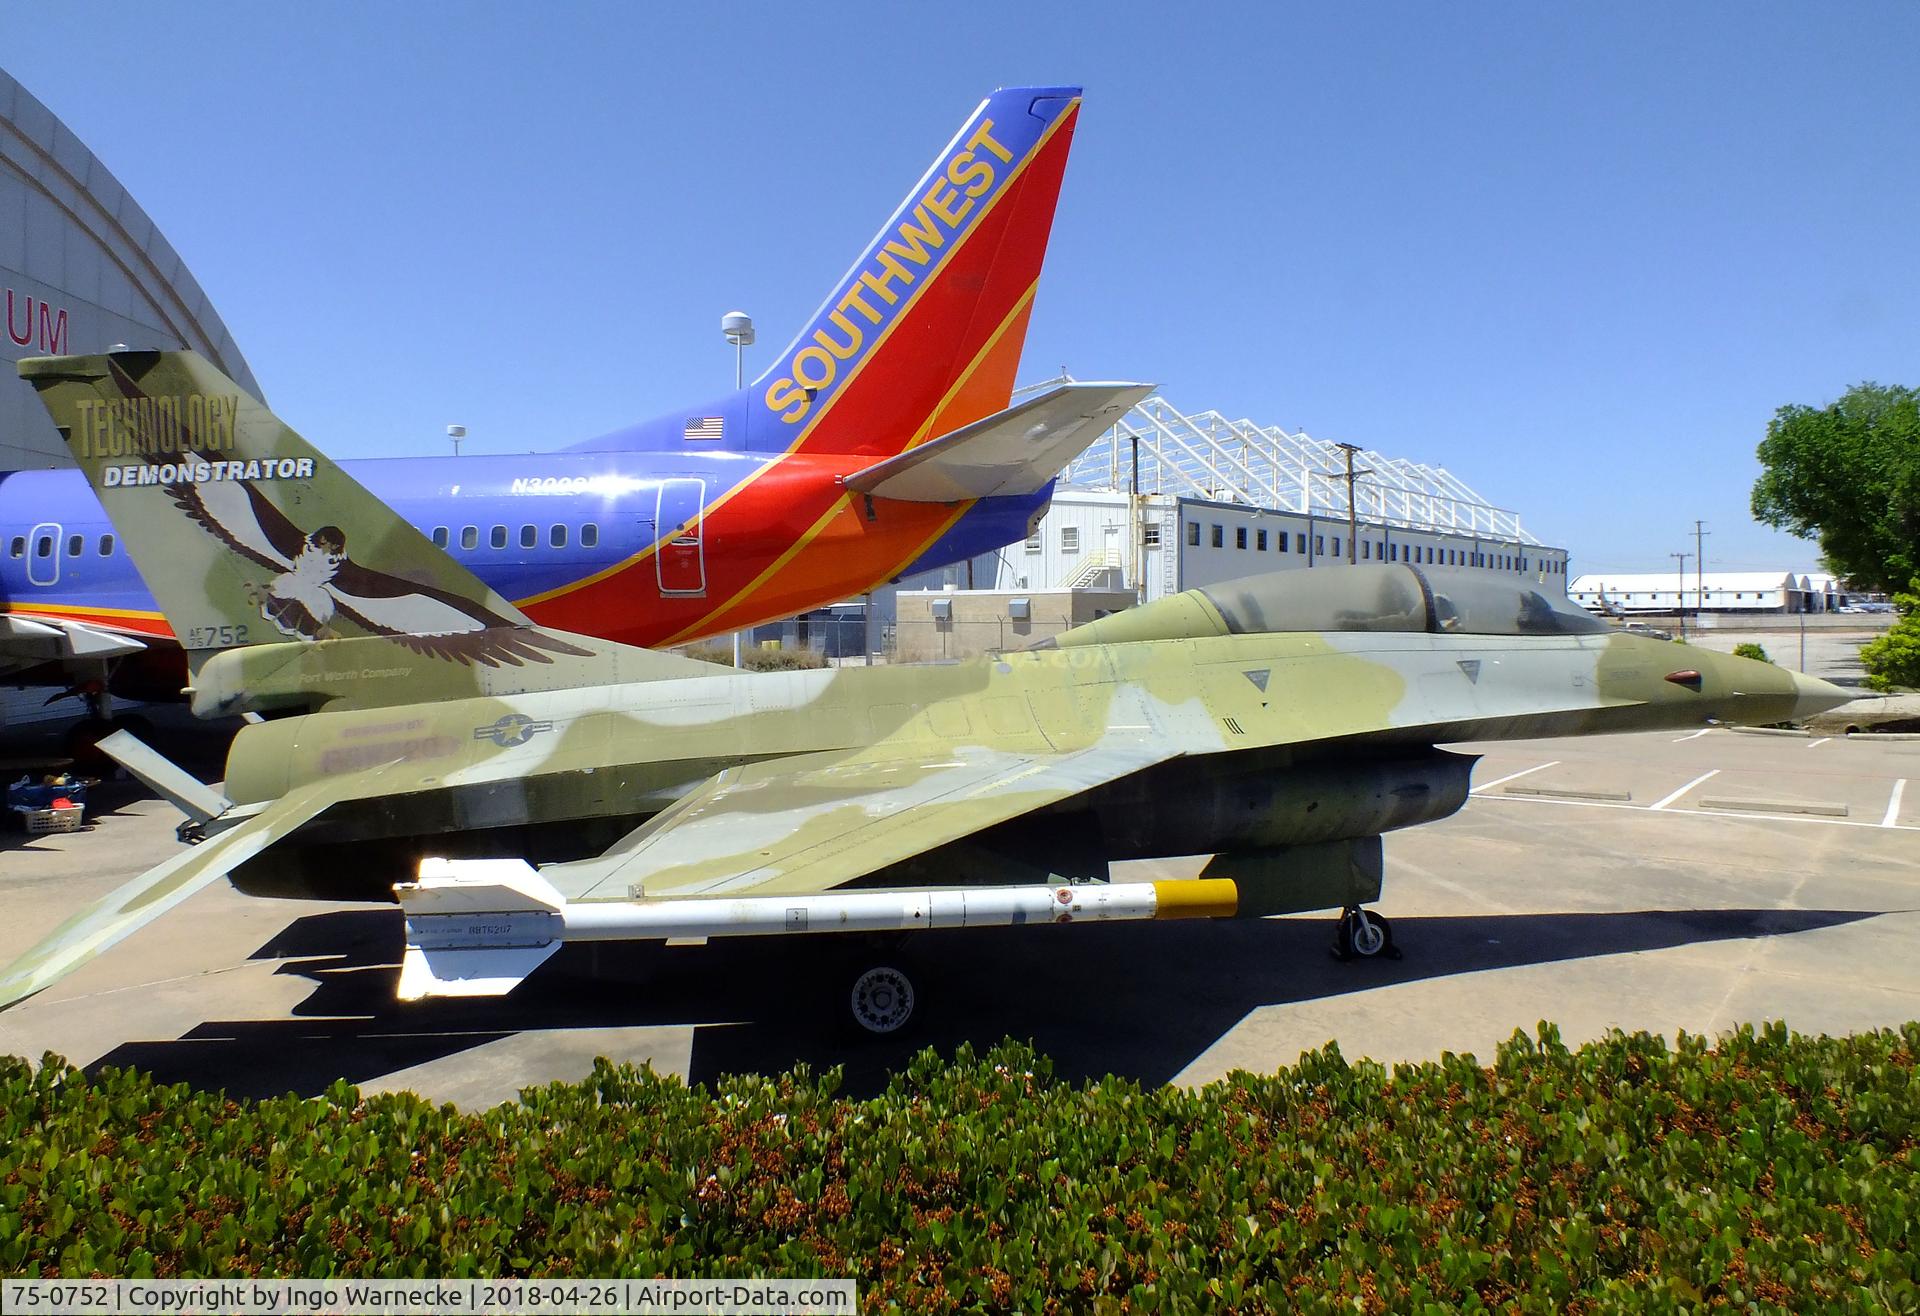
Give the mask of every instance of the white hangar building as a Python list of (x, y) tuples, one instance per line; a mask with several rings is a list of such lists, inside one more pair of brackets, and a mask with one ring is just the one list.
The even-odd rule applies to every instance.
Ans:
[(997, 591), (1079, 588), (1132, 591), (1144, 602), (1194, 587), (1257, 573), (1384, 561), (1476, 570), (1524, 578), (1560, 593), (1566, 590), (1568, 554), (1525, 531), (1516, 512), (1493, 505), (1448, 470), (1363, 448), (1353, 451), (1355, 506), (1349, 516), (1346, 449), (1335, 443), (1211, 411), (1185, 413), (1157, 393), (1140, 402), (1066, 471), (1050, 508), (1025, 541), (998, 553), (992, 583)]
[(1568, 592), (1571, 600), (1596, 613), (1675, 613), (1679, 611), (1737, 613), (1790, 613), (1830, 611), (1838, 607), (1850, 597), (1833, 576), (1803, 574), (1786, 571), (1685, 573), (1674, 572), (1645, 573), (1595, 572), (1574, 579)]

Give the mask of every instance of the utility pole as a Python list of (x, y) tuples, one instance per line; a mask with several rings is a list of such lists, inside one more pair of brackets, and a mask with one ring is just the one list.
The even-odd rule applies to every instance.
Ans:
[(1316, 471), (1311, 473), (1332, 479), (1345, 477), (1349, 513), (1348, 560), (1350, 565), (1357, 562), (1357, 513), (1356, 482), (1358, 478), (1374, 473), (1370, 468), (1355, 469), (1354, 456), (1362, 449), (1357, 445), (1341, 442), (1332, 445), (1343, 451), (1345, 458), (1345, 471)]
[(1676, 559), (1678, 577), (1677, 581), (1676, 610), (1682, 640), (1686, 635), (1684, 600), (1684, 563), (1691, 555), (1684, 552), (1673, 552), (1668, 555)]
[(1696, 548), (1695, 552), (1696, 570), (1696, 608), (1695, 613), (1696, 625), (1700, 625), (1700, 618), (1704, 608), (1704, 565), (1703, 540), (1708, 533), (1703, 530), (1704, 521), (1696, 519)]
[(1345, 477), (1349, 507), (1348, 561), (1351, 565), (1357, 563), (1357, 512), (1356, 481), (1359, 476), (1371, 474), (1371, 470), (1356, 470), (1354, 463), (1355, 456), (1360, 450), (1358, 446), (1348, 443), (1337, 443), (1336, 446), (1342, 450), (1345, 456)]

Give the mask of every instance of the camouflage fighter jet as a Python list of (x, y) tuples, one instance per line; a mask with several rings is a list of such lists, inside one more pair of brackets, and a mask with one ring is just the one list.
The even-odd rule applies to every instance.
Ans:
[[(70, 429), (70, 442), (177, 631), (257, 623), (297, 543), (290, 531), (276, 556), (207, 530), (187, 487), (245, 477), (275, 510), (256, 519), (345, 544), (358, 580), (385, 580), (383, 598), (424, 598), (432, 635), (376, 634), (237, 646), (203, 663), (190, 693), (197, 709), (318, 708), (243, 727), (231, 748), (223, 796), (120, 737), (119, 752), (191, 814), (188, 848), (64, 925), (0, 976), (0, 1004), (20, 1001), (221, 876), (246, 893), (398, 900), (407, 928), (400, 997), (504, 994), (567, 941), (860, 932), (1336, 910), (1339, 953), (1367, 957), (1392, 949), (1387, 921), (1363, 910), (1382, 890), (1382, 832), (1449, 816), (1467, 799), (1475, 758), (1436, 747), (1449, 742), (1793, 720), (1847, 701), (1847, 691), (1769, 665), (1618, 633), (1560, 597), (1508, 576), (1380, 564), (1285, 572), (1194, 590), (1074, 629), (1034, 648), (960, 665), (744, 674), (534, 626), (265, 412), (239, 416), (233, 450), (131, 484)], [(127, 354), (22, 362), (59, 425), (70, 428), (81, 404), (117, 397), (116, 370), (140, 376), (150, 392), (197, 387), (190, 359)], [(860, 1027), (889, 1033), (913, 1015), (914, 984), (893, 958), (877, 957), (849, 977), (846, 1001)], [(1212, 854), (1196, 881), (1110, 882), (1113, 860)]]

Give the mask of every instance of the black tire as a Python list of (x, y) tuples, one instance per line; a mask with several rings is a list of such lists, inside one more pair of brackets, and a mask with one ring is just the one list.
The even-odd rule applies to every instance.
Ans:
[(1343, 912), (1337, 923), (1333, 952), (1336, 958), (1343, 960), (1368, 959), (1398, 959), (1400, 954), (1393, 942), (1391, 924), (1386, 918), (1357, 908)]
[(863, 964), (846, 976), (841, 1001), (845, 1019), (855, 1037), (875, 1041), (896, 1039), (908, 1034), (920, 1016), (921, 1006), (913, 975), (897, 960)]

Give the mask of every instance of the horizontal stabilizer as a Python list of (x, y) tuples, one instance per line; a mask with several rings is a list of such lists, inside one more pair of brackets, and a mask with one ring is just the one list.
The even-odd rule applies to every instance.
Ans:
[(171, 802), (196, 823), (207, 823), (232, 808), (232, 801), (195, 778), (123, 728), (97, 742), (97, 747), (139, 780)]
[(281, 839), (340, 797), (340, 787), (324, 780), (295, 790), (249, 819), (193, 848), (181, 851), (78, 912), (0, 972), (0, 1010), (15, 1005), (68, 974)]
[(843, 482), (851, 491), (901, 501), (951, 503), (993, 496), (1018, 496), (1039, 491), (1133, 406), (1152, 391), (1152, 385), (1132, 383), (1072, 383), (1061, 386), (857, 472)]
[(78, 658), (105, 659), (138, 652), (147, 646), (141, 640), (100, 630), (80, 622), (59, 618), (31, 618), (9, 613), (0, 613), (0, 671), (25, 664)]

